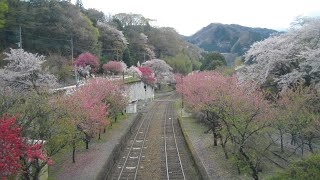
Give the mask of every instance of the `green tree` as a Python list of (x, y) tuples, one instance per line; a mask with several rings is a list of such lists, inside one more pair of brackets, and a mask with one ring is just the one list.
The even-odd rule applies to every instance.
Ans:
[(185, 75), (189, 73), (193, 70), (192, 63), (191, 59), (187, 56), (184, 54), (179, 54), (173, 57), (169, 57), (164, 58), (167, 63), (173, 68), (173, 72), (176, 73), (180, 73)]
[(201, 59), (202, 64), (200, 68), (200, 70), (213, 70), (220, 66), (226, 66), (227, 64), (225, 59), (223, 55), (217, 52), (210, 52), (206, 54), (205, 54), (202, 60)]
[(5, 25), (5, 21), (6, 23), (5, 19), (5, 15), (8, 11), (9, 7), (8, 9), (8, 4), (7, 0), (0, 0), (0, 29), (4, 27)]
[(122, 31), (120, 31), (114, 27), (107, 23), (103, 22), (98, 22), (97, 26), (98, 26), (100, 34), (100, 38), (99, 39), (102, 45), (102, 56), (104, 56), (110, 59), (112, 59), (121, 60), (122, 58), (123, 53), (127, 47), (128, 43), (128, 42), (124, 35)]
[(286, 124), (286, 130), (285, 132), (290, 134), (292, 139), (291, 142), (292, 145), (299, 145), (303, 156), (304, 150), (304, 145), (307, 144), (309, 148), (310, 152), (314, 153), (313, 148), (316, 139), (319, 139), (320, 135), (320, 131), (318, 130), (320, 126), (320, 115), (317, 109), (313, 109), (319, 104), (319, 98), (320, 94), (312, 86), (308, 87), (304, 87), (303, 85), (298, 85), (281, 93), (278, 102), (279, 107), (281, 113), (277, 121), (282, 122)]
[(76, 6), (79, 8), (83, 8), (83, 5), (82, 0), (76, 0)]
[(72, 61), (69, 59), (60, 55), (56, 54), (52, 54), (46, 58), (48, 60), (44, 63), (45, 67), (48, 67), (50, 72), (56, 77), (59, 84), (67, 85), (70, 84), (74, 84), (73, 69)]
[(9, 47), (18, 42), (19, 32), (19, 28), (21, 25), (22, 45), (23, 48), (31, 52), (40, 53), (46, 55), (53, 53), (58, 53), (64, 56), (71, 56), (71, 36), (73, 39), (73, 44), (75, 56), (85, 51), (88, 51), (97, 54), (99, 51), (98, 39), (99, 35), (98, 29), (94, 27), (90, 19), (84, 14), (83, 14), (79, 8), (67, 1), (55, 1), (57, 0), (41, 1), (18, 1), (9, 5), (8, 20), (9, 23), (6, 26), (9, 30), (6, 35), (5, 43)]
[(285, 179), (296, 180), (306, 179), (315, 180), (320, 179), (320, 154), (314, 154), (316, 155), (312, 155), (305, 159), (299, 161), (293, 162), (284, 170), (280, 172), (269, 178), (271, 180), (281, 180)]
[[(21, 96), (17, 99), (15, 104), (11, 106), (6, 113), (13, 114), (18, 114), (17, 118), (17, 122), (21, 127), (21, 135), (35, 141), (45, 141), (44, 146), (48, 156), (51, 157), (60, 152), (66, 146), (70, 144), (70, 140), (75, 130), (72, 125), (71, 121), (65, 121), (64, 115), (61, 110), (57, 109), (52, 103), (51, 105), (52, 100), (47, 93), (38, 94), (34, 92), (30, 92)], [(25, 174), (34, 179), (38, 179), (39, 173), (47, 164), (47, 161), (30, 161), (23, 159)]]
[(90, 8), (88, 9), (84, 9), (83, 11), (86, 16), (90, 19), (95, 27), (97, 27), (97, 23), (100, 22), (105, 22), (106, 18), (105, 20), (105, 16), (104, 13), (95, 9)]
[(237, 58), (236, 56), (235, 63), (234, 61), (235, 66), (240, 66), (244, 64), (244, 57), (240, 56), (238, 56)]

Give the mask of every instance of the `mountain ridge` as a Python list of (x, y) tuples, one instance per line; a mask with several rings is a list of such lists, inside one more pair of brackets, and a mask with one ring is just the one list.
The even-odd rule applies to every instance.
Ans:
[(254, 27), (248, 27), (235, 24), (212, 23), (207, 26), (201, 29), (194, 34), (190, 36), (184, 37), (187, 41), (200, 47), (207, 51), (216, 51), (222, 53), (230, 53), (234, 54), (243, 55), (250, 47), (254, 42), (264, 40), (262, 39), (268, 38), (271, 34), (278, 33), (278, 31), (266, 28)]

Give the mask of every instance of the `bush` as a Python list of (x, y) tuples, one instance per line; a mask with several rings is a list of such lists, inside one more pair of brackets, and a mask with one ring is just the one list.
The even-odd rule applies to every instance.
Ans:
[(312, 155), (305, 159), (300, 161), (294, 162), (291, 164), (284, 170), (271, 177), (270, 180), (275, 180), (290, 179), (294, 180), (295, 179), (312, 179), (317, 180), (315, 179), (320, 179), (320, 154), (315, 154), (317, 155)]

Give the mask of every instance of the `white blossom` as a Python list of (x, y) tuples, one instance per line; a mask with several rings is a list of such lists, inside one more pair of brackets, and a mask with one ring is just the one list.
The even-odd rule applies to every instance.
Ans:
[(41, 65), (45, 62), (45, 57), (41, 55), (34, 54), (26, 52), (22, 49), (11, 49), (9, 53), (5, 53), (7, 57), (4, 60), (10, 61), (7, 66), (4, 67), (4, 69), (0, 69), (0, 77), (5, 83), (8, 86), (14, 90), (20, 91), (29, 90), (33, 89), (37, 91), (41, 88), (50, 87), (54, 87), (56, 84), (56, 78), (52, 75), (47, 72), (47, 70), (43, 70)]
[(263, 41), (255, 43), (252, 46), (245, 55), (245, 60), (246, 66), (242, 67), (238, 69), (239, 80), (242, 82), (249, 80), (255, 82), (257, 86), (261, 86), (275, 84), (280, 91), (297, 83), (303, 82), (313, 83), (319, 87), (320, 75), (320, 18), (311, 18), (306, 20), (303, 23), (299, 22), (300, 26), (295, 26), (285, 33), (273, 36)]
[(120, 31), (114, 27), (113, 27), (106, 23), (103, 22), (99, 22), (97, 23), (98, 27), (99, 27), (105, 31), (111, 36), (117, 37), (116, 38), (116, 40), (120, 42), (125, 46), (129, 44), (122, 31)]
[(125, 63), (122, 61), (120, 61), (122, 67), (122, 71), (125, 72), (127, 71), (127, 67), (126, 63)]
[(172, 72), (173, 69), (163, 60), (159, 59), (154, 59), (147, 61), (141, 64), (144, 66), (146, 66), (151, 67), (155, 75), (155, 77), (159, 83), (172, 83), (174, 80), (174, 76)]
[(135, 66), (131, 66), (127, 71), (128, 74), (134, 76), (132, 77), (136, 77), (141, 78), (142, 76), (142, 72)]

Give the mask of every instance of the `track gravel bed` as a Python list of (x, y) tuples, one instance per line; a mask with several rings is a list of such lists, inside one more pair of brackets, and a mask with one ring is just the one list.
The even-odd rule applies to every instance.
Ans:
[(202, 180), (203, 178), (194, 160), (194, 158), (191, 153), (184, 136), (178, 119), (176, 115), (175, 115), (173, 119), (177, 141), (178, 147), (179, 145), (179, 150), (182, 163), (184, 165), (183, 169), (184, 168), (185, 175), (187, 180)]
[[(147, 134), (141, 157), (141, 161), (139, 164), (138, 171), (136, 179), (143, 180), (154, 180), (167, 179), (167, 175), (163, 176), (166, 171), (164, 149), (164, 122), (166, 112), (168, 105), (172, 115), (171, 115), (176, 132), (177, 142), (181, 156), (181, 161), (183, 165), (185, 172), (186, 179), (195, 180), (201, 179), (197, 170), (194, 166), (194, 163), (183, 137), (181, 132), (180, 127), (175, 114), (174, 113), (175, 111), (172, 105), (174, 103), (173, 96), (165, 96), (149, 104), (149, 110), (144, 113), (142, 118), (149, 118), (151, 121)], [(118, 174), (120, 169), (125, 161), (123, 159), (128, 156), (128, 152), (123, 152), (119, 157), (118, 163), (115, 163), (114, 170), (111, 174), (107, 179), (118, 179), (119, 175)], [(131, 142), (135, 139), (131, 136), (129, 142)], [(157, 108), (151, 108), (155, 103)], [(128, 149), (131, 145), (129, 143), (126, 145)], [(130, 176), (126, 179), (135, 179)], [(128, 166), (129, 169), (134, 167)]]
[(160, 171), (159, 171), (161, 167), (161, 144), (163, 140), (163, 137), (161, 136), (162, 130), (161, 126), (163, 121), (162, 120), (163, 115), (164, 111), (164, 106), (162, 102), (157, 108), (149, 128), (148, 137), (145, 146), (145, 151), (143, 159), (142, 159), (140, 168), (137, 179), (147, 179), (151, 180), (160, 179)]

